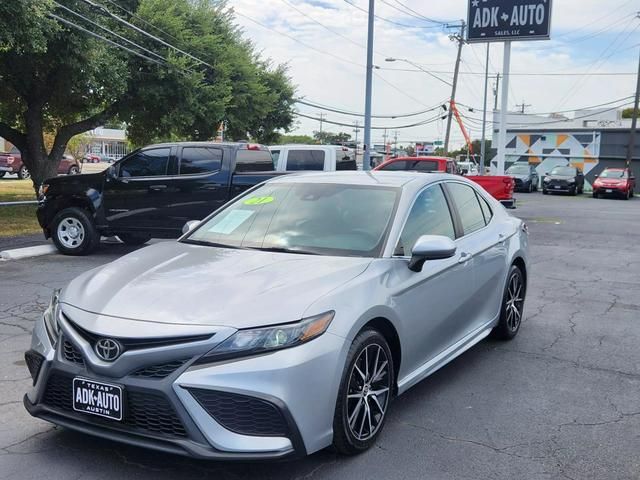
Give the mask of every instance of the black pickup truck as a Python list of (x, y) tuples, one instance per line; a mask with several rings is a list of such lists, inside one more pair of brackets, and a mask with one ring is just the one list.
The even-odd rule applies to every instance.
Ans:
[(101, 236), (118, 236), (125, 244), (140, 245), (152, 238), (178, 238), (186, 221), (202, 219), (234, 197), (254, 186), (280, 174), (275, 172), (270, 152), (265, 146), (243, 143), (182, 142), (153, 145), (134, 151), (101, 173), (61, 177), (49, 179), (41, 186), (37, 216), (46, 237), (52, 239), (61, 253), (72, 255), (87, 255), (98, 245)]

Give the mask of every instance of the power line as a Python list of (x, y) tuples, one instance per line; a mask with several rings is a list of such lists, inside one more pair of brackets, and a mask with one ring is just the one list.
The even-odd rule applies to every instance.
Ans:
[(421, 21), (426, 21), (430, 23), (435, 23), (442, 27), (448, 23), (427, 18), (418, 14), (414, 11), (407, 12), (392, 4), (385, 0), (379, 0), (384, 4), (392, 8), (401, 13), (410, 17), (415, 18)]
[(108, 43), (117, 48), (119, 48), (139, 57), (156, 64), (163, 66), (165, 66), (165, 64), (159, 61), (146, 56), (141, 53), (119, 44), (105, 37), (84, 28), (52, 13), (48, 13), (47, 15), (52, 18), (68, 26), (84, 32), (90, 35), (100, 39)]
[[(439, 25), (435, 26), (419, 26), (406, 24), (398, 22), (376, 15), (374, 15), (375, 18), (382, 21), (398, 26), (405, 27), (403, 28), (423, 29), (440, 28), (443, 27)], [(343, 0), (344, 2), (357, 9), (367, 14), (368, 16), (368, 11), (365, 9), (353, 3), (349, 0)]]
[[(394, 129), (403, 129), (426, 125), (438, 120), (441, 116), (437, 116), (430, 119), (423, 121), (411, 124), (398, 126), (372, 126), (371, 128), (375, 130)], [(347, 127), (351, 127), (354, 125), (348, 123), (340, 122), (329, 120), (325, 118), (322, 122), (334, 125)], [(294, 112), (294, 115), (313, 120), (320, 121), (320, 118), (298, 112)]]
[(107, 32), (124, 41), (129, 44), (134, 46), (147, 53), (154, 56), (164, 62), (167, 62), (166, 58), (138, 44), (115, 32), (97, 23), (75, 11), (53, 0), (53, 3), (59, 7), (72, 14), (97, 27), (102, 30)]
[(176, 37), (143, 18), (121, 6), (112, 0), (104, 0), (114, 6), (120, 10), (128, 14), (130, 17), (135, 18), (147, 25), (169, 37), (175, 40), (179, 40)]
[(399, 0), (395, 0), (395, 2), (410, 12), (425, 20), (434, 23), (438, 23), (447, 26), (453, 23), (455, 23), (455, 21), (447, 22), (440, 21), (429, 18), (412, 9), (404, 3), (400, 2)]
[[(336, 108), (337, 107), (331, 107), (301, 99), (297, 99), (296, 103), (323, 110), (348, 116), (364, 117), (363, 113), (352, 112)], [(404, 118), (422, 115), (441, 108), (441, 104), (422, 111), (410, 113), (393, 115), (372, 115), (373, 118), (380, 118), (389, 119)]]

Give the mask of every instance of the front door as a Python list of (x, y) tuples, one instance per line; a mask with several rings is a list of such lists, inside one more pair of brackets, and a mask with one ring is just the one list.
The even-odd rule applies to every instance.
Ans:
[(172, 176), (170, 170), (170, 160), (172, 152), (170, 147), (155, 147), (138, 151), (126, 157), (116, 165), (117, 173), (117, 178), (109, 178), (105, 184), (103, 201), (106, 220), (113, 231), (133, 231), (158, 232), (173, 228), (181, 228), (173, 225), (167, 225), (166, 216), (166, 210), (171, 201), (168, 191)]
[(455, 240), (456, 234), (450, 208), (441, 185), (437, 184), (429, 187), (417, 196), (399, 239), (394, 256), (397, 260), (388, 282), (390, 294), (402, 326), (403, 360), (399, 378), (411, 372), (421, 372), (420, 368), (454, 343), (464, 329), (466, 319), (473, 314), (474, 302), (473, 296), (474, 286), (471, 262), (466, 261), (457, 254), (451, 258), (426, 262), (421, 272), (413, 272), (406, 266), (413, 246), (421, 235), (443, 235)]

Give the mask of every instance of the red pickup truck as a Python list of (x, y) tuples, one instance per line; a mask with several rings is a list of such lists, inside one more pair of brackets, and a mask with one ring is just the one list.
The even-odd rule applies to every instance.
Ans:
[[(388, 160), (375, 168), (376, 171), (403, 171), (436, 172), (457, 174), (458, 170), (454, 160), (446, 157), (437, 157), (399, 157)], [(499, 201), (507, 208), (515, 208), (515, 200), (513, 196), (515, 185), (514, 179), (509, 176), (496, 176), (488, 175), (482, 176), (465, 176), (465, 177), (481, 186), (490, 194)]]
[[(30, 178), (30, 174), (26, 166), (23, 164), (20, 151), (15, 146), (7, 153), (0, 153), (0, 178), (4, 177), (7, 173), (11, 174), (16, 173), (19, 179), (26, 179)], [(67, 174), (71, 175), (80, 173), (81, 169), (81, 164), (71, 155), (65, 154), (62, 159), (58, 167), (57, 174)]]

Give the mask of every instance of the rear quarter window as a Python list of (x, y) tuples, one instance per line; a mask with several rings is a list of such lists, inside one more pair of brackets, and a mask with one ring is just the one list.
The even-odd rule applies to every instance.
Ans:
[(265, 172), (274, 170), (274, 162), (271, 153), (267, 150), (257, 150), (241, 149), (237, 151), (236, 158), (236, 163), (235, 172)]
[(287, 171), (323, 171), (325, 166), (325, 152), (321, 150), (312, 150), (292, 149), (287, 153), (286, 168)]

